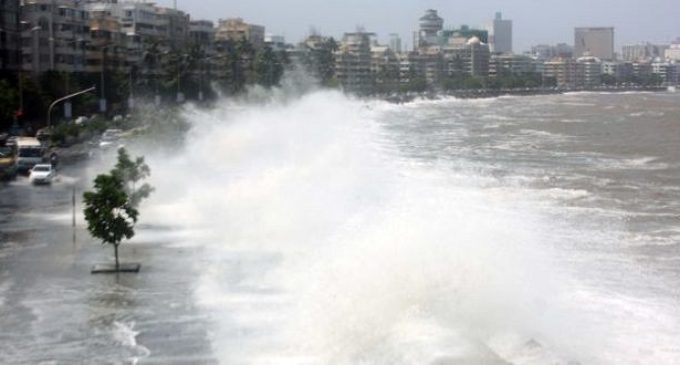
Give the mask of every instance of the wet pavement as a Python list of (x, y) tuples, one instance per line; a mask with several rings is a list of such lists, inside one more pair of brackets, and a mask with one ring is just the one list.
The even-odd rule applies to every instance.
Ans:
[(32, 186), (24, 176), (0, 186), (0, 329), (0, 364), (131, 364), (135, 363), (154, 364), (217, 364), (210, 343), (210, 327), (208, 318), (193, 304), (191, 283), (196, 274), (198, 253), (194, 248), (190, 251), (173, 242), (167, 228), (140, 226), (137, 230), (139, 239), (121, 244), (121, 261), (143, 263), (140, 274), (90, 275), (92, 264), (112, 261), (113, 251), (110, 246), (103, 246), (90, 237), (79, 214), (75, 231), (72, 227), (72, 192), (75, 185), (79, 213), (81, 198), (86, 179), (76, 177), (82, 174), (84, 163), (61, 168), (59, 179), (50, 186)]

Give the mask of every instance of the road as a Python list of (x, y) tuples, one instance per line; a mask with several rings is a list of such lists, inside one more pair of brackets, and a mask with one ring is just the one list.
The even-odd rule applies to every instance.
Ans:
[(87, 181), (82, 176), (86, 161), (60, 169), (58, 180), (50, 186), (32, 186), (24, 176), (0, 186), (0, 329), (0, 364), (74, 364), (78, 363), (211, 364), (218, 363), (212, 355), (209, 319), (192, 302), (192, 279), (195, 275), (197, 254), (172, 243), (162, 233), (170, 228), (143, 226), (138, 228), (138, 240), (121, 245), (121, 261), (143, 263), (140, 274), (91, 275), (89, 271), (93, 263), (112, 261), (112, 248), (98, 243), (88, 235), (80, 213), (75, 234), (72, 225), (72, 190), (75, 185), (79, 213), (82, 193)]

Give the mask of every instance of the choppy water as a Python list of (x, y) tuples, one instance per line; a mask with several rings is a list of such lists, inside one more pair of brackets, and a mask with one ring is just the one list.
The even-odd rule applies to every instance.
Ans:
[[(144, 254), (150, 268), (137, 279), (126, 279), (127, 296), (144, 298), (136, 302), (105, 301), (94, 306), (73, 301), (49, 302), (63, 312), (76, 307), (78, 330), (70, 334), (87, 345), (74, 348), (55, 340), (39, 358), (49, 360), (51, 353), (89, 356), (98, 345), (106, 350), (103, 358), (169, 361), (219, 362), (226, 364), (650, 364), (673, 364), (680, 361), (680, 226), (680, 94), (579, 94), (468, 100), (420, 101), (402, 105), (352, 100), (334, 92), (314, 92), (300, 98), (262, 103), (229, 102), (212, 111), (185, 110), (193, 125), (185, 148), (171, 154), (146, 152), (156, 192), (142, 209), (144, 226), (132, 246)], [(0, 275), (0, 296), (10, 300), (9, 308), (32, 308), (11, 303), (41, 296), (34, 292), (12, 295), (17, 268)], [(170, 339), (187, 328), (200, 335), (185, 336), (185, 358)], [(189, 357), (205, 334), (211, 349), (209, 356)], [(102, 328), (115, 334), (95, 344), (81, 339)], [(181, 266), (188, 274), (170, 273), (166, 262)], [(14, 341), (13, 359), (28, 359)], [(0, 323), (10, 315), (0, 298)], [(174, 311), (190, 319), (170, 324)], [(95, 291), (101, 286), (87, 277), (85, 286)], [(180, 294), (162, 289), (176, 283)], [(155, 313), (152, 297), (164, 308)]]

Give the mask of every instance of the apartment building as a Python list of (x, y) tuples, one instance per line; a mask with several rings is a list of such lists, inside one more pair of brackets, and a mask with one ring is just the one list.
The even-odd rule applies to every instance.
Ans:
[(472, 37), (466, 41), (463, 45), (458, 44), (457, 42), (442, 49), (446, 64), (445, 68), (447, 73), (451, 75), (455, 73), (463, 73), (472, 76), (485, 77), (489, 75), (490, 51), (488, 44), (484, 43), (477, 37)]
[(577, 64), (575, 60), (570, 58), (554, 58), (543, 63), (543, 76), (544, 82), (550, 79), (554, 79), (557, 85), (562, 87), (567, 86), (569, 87), (577, 85)]
[(15, 71), (21, 69), (21, 34), (20, 11), (20, 0), (5, 0), (0, 2), (0, 71)]
[(371, 48), (371, 39), (376, 34), (363, 32), (355, 32), (353, 33), (345, 33), (335, 54), (335, 67), (336, 77), (346, 91), (355, 92), (359, 94), (367, 94), (371, 92), (373, 87), (373, 83), (371, 71), (371, 63), (372, 59)]
[(492, 54), (489, 63), (489, 77), (495, 77), (499, 75), (509, 74), (516, 75), (531, 73), (536, 71), (535, 62), (531, 57), (525, 55), (505, 54)]
[(657, 58), (664, 58), (664, 54), (666, 50), (671, 46), (667, 45), (660, 45), (648, 43), (632, 45), (624, 45), (622, 48), (622, 56), (623, 60), (628, 61), (651, 60)]
[(86, 72), (86, 58), (87, 46), (90, 41), (89, 14), (77, 0), (26, 0), (23, 4), (21, 18), (25, 25), (25, 29), (22, 33), (23, 70), (32, 72), (37, 74), (48, 70), (66, 72)]
[(263, 26), (246, 23), (240, 18), (234, 18), (230, 19), (223, 19), (219, 20), (215, 37), (216, 41), (236, 41), (245, 40), (251, 43), (255, 49), (261, 49), (264, 45), (265, 31), (265, 27)]

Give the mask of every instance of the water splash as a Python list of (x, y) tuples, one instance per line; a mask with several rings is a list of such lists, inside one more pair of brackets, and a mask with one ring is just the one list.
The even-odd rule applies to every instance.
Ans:
[[(145, 210), (145, 220), (174, 224), (193, 233), (186, 243), (207, 250), (196, 291), (197, 302), (214, 314), (215, 322), (214, 348), (224, 363), (299, 363), (376, 364), (443, 363), (461, 361), (503, 363), (503, 348), (517, 348), (534, 341), (533, 352), (556, 353), (567, 359), (587, 359), (605, 336), (596, 330), (582, 331), (572, 325), (580, 317), (564, 304), (568, 293), (560, 273), (553, 266), (549, 224), (527, 204), (514, 200), (514, 195), (490, 194), (474, 182), (481, 178), (470, 174), (461, 184), (461, 177), (431, 165), (423, 166), (395, 153), (379, 119), (384, 110), (396, 108), (385, 103), (351, 100), (336, 92), (318, 91), (296, 99), (272, 98), (265, 102), (226, 102), (214, 111), (186, 110), (193, 126), (185, 147), (172, 156), (149, 155), (149, 164), (153, 166), (152, 183), (157, 189)], [(506, 333), (517, 340), (510, 347), (498, 345)]]

